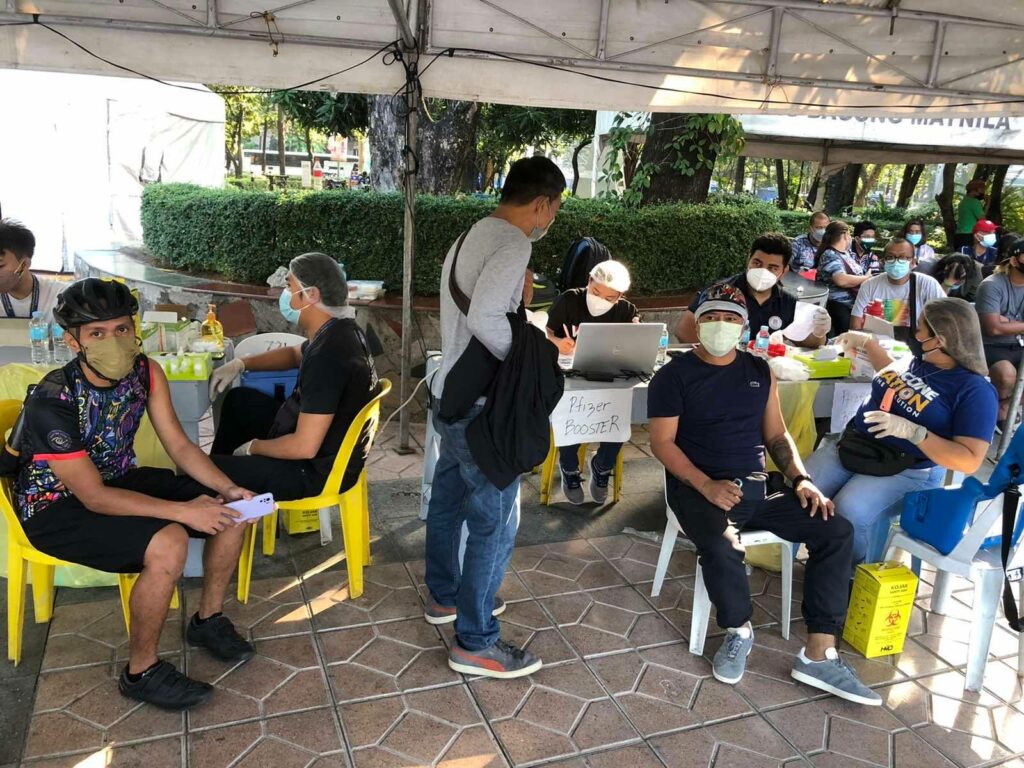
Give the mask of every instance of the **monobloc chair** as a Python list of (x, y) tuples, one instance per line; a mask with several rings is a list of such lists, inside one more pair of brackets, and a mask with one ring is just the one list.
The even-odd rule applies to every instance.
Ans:
[[(545, 506), (549, 504), (554, 482), (558, 467), (558, 458), (559, 450), (555, 445), (553, 432), (552, 432), (549, 452), (542, 466), (541, 471), (540, 502)], [(620, 500), (623, 477), (623, 458), (624, 450), (620, 450), (613, 472), (612, 502), (616, 503)], [(585, 465), (587, 444), (580, 444), (578, 452), (578, 459), (581, 470)]]
[[(279, 511), (294, 511), (315, 510), (335, 506), (339, 507), (343, 533), (349, 582), (349, 593), (352, 598), (359, 597), (363, 591), (363, 567), (370, 564), (369, 512), (367, 477), (365, 467), (354, 486), (344, 494), (339, 492), (345, 471), (365, 427), (368, 441), (367, 450), (371, 448), (379, 423), (381, 403), (392, 388), (389, 379), (380, 379), (380, 391), (354, 418), (348, 429), (337, 454), (323, 490), (319, 495), (297, 500), (277, 502), (278, 510), (264, 517), (263, 530), (264, 552), (268, 538), (271, 542), (276, 531)], [(248, 566), (250, 570), (255, 531), (250, 527), (243, 545), (243, 558), (249, 556)]]
[[(743, 545), (781, 544), (781, 581), (782, 593), (781, 604), (782, 637), (789, 640), (792, 608), (793, 565), (796, 545), (766, 531), (756, 530), (743, 530), (741, 536)], [(695, 576), (693, 604), (691, 614), (690, 642), (689, 649), (692, 654), (699, 655), (703, 653), (712, 606), (705, 584), (699, 559)], [(666, 490), (666, 513), (667, 521), (651, 593), (654, 598), (660, 594), (674, 549), (676, 538), (682, 530), (677, 518), (668, 503)]]

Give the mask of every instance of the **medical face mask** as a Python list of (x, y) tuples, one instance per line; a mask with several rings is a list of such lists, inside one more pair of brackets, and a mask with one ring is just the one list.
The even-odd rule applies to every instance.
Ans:
[(884, 270), (889, 277), (896, 280), (904, 279), (911, 271), (910, 263), (906, 261), (898, 261), (886, 261), (884, 264)]
[(87, 345), (80, 345), (81, 349), (79, 355), (92, 370), (103, 378), (111, 382), (118, 382), (129, 374), (140, 352), (138, 341), (134, 335), (108, 337), (91, 343)]
[(15, 270), (0, 270), (0, 293), (8, 293), (17, 286), (24, 272), (24, 266), (21, 263)]
[(916, 246), (920, 244), (922, 240), (922, 233), (911, 233), (906, 235), (906, 240), (913, 245)]
[(995, 245), (996, 241), (996, 236), (994, 233), (990, 233), (984, 235), (981, 242), (987, 247), (991, 247)]
[(528, 237), (531, 242), (536, 242), (543, 238), (547, 233), (554, 221), (553, 217), (544, 227), (534, 226), (529, 236)]
[(778, 279), (776, 275), (769, 270), (764, 268), (751, 268), (746, 273), (747, 282), (751, 289), (757, 292), (767, 291), (777, 283)]
[[(291, 301), (293, 294), (290, 290), (286, 288), (282, 292), (279, 298), (279, 310), (284, 319), (290, 323), (297, 324), (302, 310), (296, 310), (291, 307)], [(299, 291), (300, 295), (306, 292), (306, 288)]]
[(873, 246), (875, 242), (875, 238), (861, 238), (860, 241), (862, 247), (866, 250), (870, 251)]
[(593, 294), (588, 291), (586, 294), (586, 302), (588, 310), (592, 316), (600, 316), (605, 314), (613, 308), (616, 302), (611, 301), (602, 297)]
[(711, 321), (698, 324), (698, 335), (701, 344), (710, 355), (717, 357), (723, 357), (736, 347), (742, 337), (743, 329), (743, 324), (721, 321)]
[(921, 350), (920, 359), (925, 360), (931, 353), (944, 351), (942, 344), (930, 350), (925, 351), (923, 348), (923, 344), (929, 341), (938, 339), (940, 337), (934, 335), (918, 341), (918, 345)]
[(824, 236), (825, 232), (825, 228), (813, 228), (811, 232), (813, 239), (820, 242)]

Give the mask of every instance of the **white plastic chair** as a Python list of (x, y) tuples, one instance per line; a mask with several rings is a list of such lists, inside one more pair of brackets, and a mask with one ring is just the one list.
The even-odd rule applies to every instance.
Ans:
[(282, 332), (271, 332), (251, 336), (242, 340), (235, 345), (234, 352), (235, 356), (260, 354), (277, 348), (300, 345), (306, 341), (305, 337), (300, 335)]
[[(789, 639), (790, 631), (792, 600), (793, 566), (796, 545), (766, 531), (756, 530), (743, 530), (740, 535), (744, 547), (765, 544), (779, 544), (782, 548), (781, 566), (782, 596), (781, 618), (782, 622), (781, 634), (784, 639)], [(703, 577), (702, 569), (698, 559), (695, 578), (693, 604), (691, 612), (690, 643), (689, 650), (693, 654), (702, 656), (712, 607)], [(666, 489), (666, 513), (667, 521), (651, 594), (653, 598), (660, 594), (674, 549), (676, 538), (682, 531), (677, 518), (668, 503)]]
[[(896, 550), (902, 550), (912, 557), (915, 571), (919, 570), (919, 561), (927, 562), (936, 569), (936, 578), (929, 607), (934, 613), (945, 614), (953, 586), (952, 577), (959, 576), (969, 580), (975, 585), (967, 670), (967, 690), (976, 692), (981, 690), (994, 625), (1001, 597), (1004, 575), (999, 548), (980, 549), (982, 544), (1002, 515), (1003, 494), (992, 499), (979, 502), (975, 509), (973, 520), (961, 540), (948, 555), (943, 555), (933, 547), (910, 536), (898, 526), (894, 526), (890, 533), (885, 550), (885, 560), (895, 560)], [(1019, 659), (1024, 662), (1024, 633), (1019, 640)]]

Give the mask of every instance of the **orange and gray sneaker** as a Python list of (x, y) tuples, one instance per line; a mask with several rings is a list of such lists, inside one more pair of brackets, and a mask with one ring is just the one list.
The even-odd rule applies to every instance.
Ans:
[[(437, 603), (432, 597), (429, 597), (424, 611), (424, 617), (428, 624), (435, 625), (439, 625), (451, 623), (456, 620), (457, 612), (456, 608), (443, 606)], [(506, 609), (506, 603), (499, 597), (495, 595), (494, 602), (494, 607), (492, 611), (492, 616), (496, 617), (504, 613)]]
[(464, 649), (456, 642), (450, 650), (448, 663), (450, 668), (457, 672), (472, 676), (482, 676), (500, 679), (518, 678), (532, 674), (542, 667), (541, 659), (529, 652), (500, 639), (494, 645), (479, 651), (471, 651)]

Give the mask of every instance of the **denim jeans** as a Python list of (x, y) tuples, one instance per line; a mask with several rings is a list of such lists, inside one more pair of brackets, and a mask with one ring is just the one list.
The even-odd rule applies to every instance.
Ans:
[[(602, 470), (610, 472), (614, 469), (618, 456), (624, 444), (611, 442), (601, 442), (598, 447), (595, 456), (597, 464)], [(579, 445), (559, 447), (559, 463), (561, 468), (571, 472), (580, 470), (578, 454)]]
[[(480, 651), (493, 645), (499, 639), (499, 623), (492, 615), (495, 595), (503, 581), (513, 549), (520, 518), (519, 477), (507, 488), (499, 490), (487, 479), (473, 460), (466, 439), (466, 428), (483, 406), (474, 406), (465, 418), (453, 424), (446, 424), (435, 418), (434, 422), (440, 438), (439, 457), (435, 468), (427, 517), (425, 581), (433, 600), (441, 606), (457, 608), (455, 630), (459, 645), (468, 651)], [(467, 524), (468, 534), (464, 556), (460, 569), (459, 554), (463, 521)]]
[(805, 463), (808, 474), (819, 489), (834, 501), (838, 514), (848, 519), (854, 528), (853, 564), (880, 561), (884, 555), (883, 549), (889, 525), (901, 513), (904, 495), (911, 492), (941, 487), (946, 470), (939, 466), (923, 469), (909, 469), (891, 477), (877, 477), (852, 473), (843, 467), (837, 452), (837, 437), (827, 438)]

